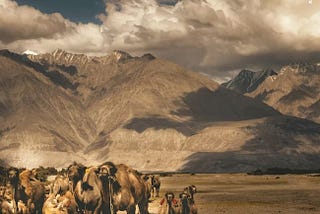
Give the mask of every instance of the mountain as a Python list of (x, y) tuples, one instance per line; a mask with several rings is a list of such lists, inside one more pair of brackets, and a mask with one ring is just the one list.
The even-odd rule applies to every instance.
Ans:
[[(36, 166), (40, 164), (49, 164), (52, 157), (56, 157), (58, 153), (66, 154), (66, 158), (70, 160), (74, 159), (77, 160), (81, 159), (75, 153), (92, 141), (95, 135), (95, 125), (87, 115), (85, 109), (81, 106), (79, 101), (67, 93), (63, 88), (57, 87), (53, 81), (45, 75), (45, 71), (35, 64), (29, 61), (26, 57), (5, 50), (0, 52), (0, 148), (1, 159), (8, 159), (18, 165), (23, 166)], [(57, 164), (66, 160), (56, 159)]]
[[(50, 162), (56, 166), (66, 166), (73, 158), (90, 165), (109, 160), (128, 164), (140, 170), (223, 172), (235, 172), (253, 170), (257, 168), (280, 166), (292, 168), (315, 168), (320, 162), (319, 149), (320, 125), (306, 120), (281, 115), (278, 111), (259, 101), (240, 94), (221, 86), (206, 77), (165, 60), (158, 59), (149, 54), (137, 58), (121, 51), (115, 51), (106, 56), (97, 57), (68, 53), (62, 50), (58, 50), (51, 53), (36, 55), (19, 55), (4, 51), (0, 52), (1, 62), (0, 74), (1, 84), (6, 90), (1, 89), (0, 99), (1, 139), (0, 159), (15, 165), (29, 166), (31, 162), (39, 164), (48, 164), (46, 157), (50, 157)], [(15, 82), (20, 75), (24, 81)], [(53, 145), (44, 149), (41, 145)], [(11, 135), (14, 140), (8, 141)]]
[(262, 101), (284, 114), (307, 119), (320, 123), (320, 73), (320, 64), (302, 63), (285, 66), (283, 67), (277, 76), (273, 76), (268, 78), (255, 90), (247, 95), (261, 101)]
[(238, 75), (233, 79), (221, 85), (225, 87), (233, 90), (239, 93), (249, 93), (255, 90), (258, 86), (264, 82), (266, 78), (277, 75), (277, 73), (271, 69), (267, 69), (257, 72), (256, 72), (249, 70), (245, 69), (240, 71)]

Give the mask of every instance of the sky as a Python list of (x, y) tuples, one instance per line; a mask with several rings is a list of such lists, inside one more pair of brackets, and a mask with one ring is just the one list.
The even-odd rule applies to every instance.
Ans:
[(16, 52), (22, 52), (28, 49), (40, 53), (51, 52), (59, 48), (74, 53), (84, 53), (90, 55), (106, 55), (113, 50), (122, 50), (134, 55), (141, 55), (145, 53), (150, 53), (157, 57), (172, 61), (197, 72), (206, 73), (219, 82), (225, 81), (244, 68), (256, 70), (270, 67), (276, 69), (283, 65), (303, 61), (320, 62), (320, 0), (173, 0), (16, 0), (0, 0), (0, 49), (9, 49)]

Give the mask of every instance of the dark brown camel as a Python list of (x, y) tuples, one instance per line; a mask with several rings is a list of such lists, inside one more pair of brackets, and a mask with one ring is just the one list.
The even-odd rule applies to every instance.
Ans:
[(99, 167), (99, 175), (102, 181), (103, 187), (103, 200), (107, 207), (108, 213), (113, 214), (119, 210), (121, 211), (125, 211), (129, 214), (135, 214), (136, 206), (137, 204), (141, 214), (148, 214), (148, 197), (147, 188), (144, 181), (139, 173), (135, 170), (127, 166), (122, 164), (116, 165), (111, 162), (106, 162)]
[(186, 193), (181, 193), (179, 196), (180, 201), (179, 202), (180, 210), (180, 214), (197, 214), (197, 208), (194, 202), (194, 200), (195, 199), (191, 198), (191, 195)]
[[(80, 213), (83, 213), (84, 205), (77, 195), (78, 193), (78, 196), (81, 192), (82, 179), (83, 179), (86, 169), (87, 168), (83, 165), (79, 163), (74, 162), (74, 163), (70, 165), (67, 169), (67, 175), (71, 183), (70, 186), (71, 190), (70, 191), (74, 194), (78, 209), (79, 214)], [(81, 191), (76, 194), (75, 190), (78, 185), (78, 190), (81, 189), (79, 190)]]

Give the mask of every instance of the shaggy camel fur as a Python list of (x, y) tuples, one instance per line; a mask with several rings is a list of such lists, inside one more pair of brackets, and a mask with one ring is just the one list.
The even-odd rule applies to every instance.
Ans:
[(17, 179), (18, 182), (13, 184), (12, 186), (14, 190), (15, 194), (14, 197), (16, 202), (17, 201), (21, 200), (25, 205), (26, 203), (28, 210), (29, 213), (36, 213), (40, 214), (42, 209), (45, 198), (45, 187), (40, 181), (36, 180), (31, 170), (25, 170), (24, 171), (20, 173), (18, 180)]
[(148, 214), (148, 197), (147, 188), (144, 181), (141, 177), (141, 174), (135, 170), (127, 166), (122, 164), (116, 165), (111, 162), (106, 162), (99, 167), (99, 174), (102, 181), (103, 187), (103, 200), (107, 207), (108, 213), (112, 213), (112, 210), (115, 214), (118, 210), (125, 211), (129, 214), (135, 214), (136, 206), (137, 204), (141, 214)]
[(77, 213), (77, 207), (74, 196), (73, 195), (70, 191), (67, 191), (63, 196), (51, 194), (50, 195), (47, 200), (46, 200), (42, 209), (42, 214), (54, 214), (52, 213), (59, 214), (73, 214)]

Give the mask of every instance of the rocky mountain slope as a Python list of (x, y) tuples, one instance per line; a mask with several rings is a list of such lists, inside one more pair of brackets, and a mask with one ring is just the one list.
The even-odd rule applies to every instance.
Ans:
[(255, 90), (248, 94), (248, 96), (255, 98), (264, 102), (273, 107), (284, 114), (308, 119), (320, 123), (320, 64), (314, 64), (304, 63), (302, 64), (296, 64), (283, 67), (277, 76), (273, 76), (268, 78)]
[[(94, 140), (95, 132), (95, 125), (85, 112), (85, 110), (80, 104), (80, 102), (54, 83), (50, 77), (55, 77), (50, 75), (46, 76), (40, 66), (28, 63), (27, 59), (22, 56), (5, 51), (0, 51), (0, 58), (0, 149), (1, 159), (8, 159), (21, 166), (48, 164), (51, 160), (49, 159), (44, 161), (38, 158), (38, 154), (44, 157), (48, 157), (51, 155), (57, 156), (57, 152), (67, 153), (66, 158), (71, 154), (70, 160), (79, 158), (71, 156)], [(56, 159), (57, 162), (65, 162), (62, 160)]]
[[(223, 87), (205, 77), (170, 62), (155, 58), (149, 54), (139, 57), (133, 57), (126, 53), (118, 51), (104, 57), (90, 57), (79, 54), (73, 54), (58, 50), (50, 54), (21, 56), (6, 52), (1, 54), (1, 63), (9, 66), (1, 68), (1, 81), (3, 85), (16, 80), (14, 74), (30, 77), (16, 84), (10, 84), (1, 95), (0, 116), (2, 123), (0, 145), (4, 145), (0, 152), (0, 158), (17, 165), (29, 159), (45, 165), (48, 154), (62, 154), (59, 159), (51, 158), (53, 164), (61, 166), (68, 164), (70, 160), (77, 158), (89, 164), (98, 163), (107, 160), (126, 163), (140, 170), (158, 170), (171, 171), (176, 170), (212, 172), (253, 170), (258, 167), (267, 167), (280, 166), (294, 168), (313, 168), (319, 163), (320, 125), (304, 120), (283, 116), (277, 111), (265, 104), (249, 97), (241, 95)], [(16, 159), (9, 156), (21, 147), (28, 152), (42, 145), (55, 145), (33, 153), (27, 157), (16, 152)], [(14, 136), (15, 142), (20, 144), (15, 147), (8, 143), (9, 136)], [(56, 136), (65, 139), (63, 144)], [(26, 96), (25, 99), (16, 98)]]
[[(319, 83), (320, 77), (320, 64), (302, 63), (298, 64), (294, 64), (282, 67), (278, 75), (272, 71), (264, 73), (258, 72), (254, 72), (246, 70), (242, 70), (235, 78), (226, 83), (221, 84), (223, 86), (258, 100), (264, 102), (277, 110), (283, 114), (311, 120), (320, 124), (320, 87)], [(260, 81), (253, 81), (256, 84), (251, 84), (254, 76), (261, 76)]]
[(240, 71), (238, 75), (234, 78), (227, 82), (221, 85), (225, 87), (233, 90), (243, 94), (245, 93), (249, 93), (255, 90), (258, 86), (264, 82), (266, 78), (277, 75), (277, 73), (271, 69), (267, 69), (260, 71), (256, 72), (249, 70), (245, 69)]

